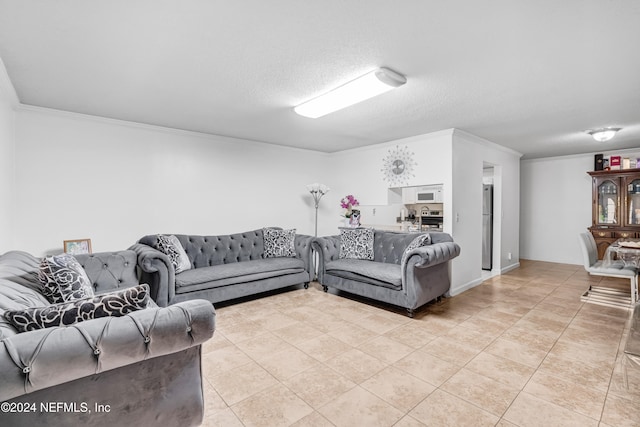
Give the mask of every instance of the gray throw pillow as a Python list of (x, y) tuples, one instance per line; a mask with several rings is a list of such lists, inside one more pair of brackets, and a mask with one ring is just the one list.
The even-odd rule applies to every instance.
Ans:
[(76, 259), (70, 254), (63, 253), (59, 255), (48, 256), (42, 259), (40, 266), (38, 278), (43, 287), (42, 293), (51, 303), (57, 303), (90, 297), (94, 295), (94, 290), (90, 280), (85, 271)]
[(403, 253), (402, 259), (401, 263), (404, 264), (409, 252), (414, 249), (431, 244), (431, 240), (430, 236), (427, 232), (426, 234), (422, 234), (413, 239), (413, 241), (408, 245)]
[(340, 228), (340, 247), (339, 258), (344, 259), (353, 259), (374, 260), (374, 230), (371, 228)]
[(281, 257), (296, 257), (295, 243), (296, 229), (282, 230), (271, 228), (263, 228), (264, 244), (264, 258)]
[(179, 240), (175, 235), (158, 235), (157, 238), (156, 248), (168, 256), (175, 269), (175, 273), (179, 273), (183, 271), (191, 269), (191, 264), (187, 254)]
[(102, 317), (120, 317), (134, 311), (146, 308), (149, 302), (149, 287), (145, 284), (144, 284), (110, 293), (73, 301), (54, 304), (44, 307), (32, 307), (20, 310), (9, 310), (4, 313), (5, 319), (13, 325), (19, 332), (23, 332), (52, 327), (72, 325), (76, 323)]

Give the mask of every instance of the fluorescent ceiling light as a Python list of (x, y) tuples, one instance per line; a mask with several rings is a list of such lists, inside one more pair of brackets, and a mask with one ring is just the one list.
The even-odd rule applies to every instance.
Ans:
[(584, 131), (593, 137), (596, 141), (600, 142), (604, 142), (612, 139), (621, 128), (615, 128), (609, 127), (605, 128)]
[(407, 80), (404, 76), (386, 68), (379, 68), (368, 73), (337, 88), (325, 94), (297, 106), (293, 109), (297, 114), (311, 118), (317, 118), (347, 107), (373, 97), (405, 84)]

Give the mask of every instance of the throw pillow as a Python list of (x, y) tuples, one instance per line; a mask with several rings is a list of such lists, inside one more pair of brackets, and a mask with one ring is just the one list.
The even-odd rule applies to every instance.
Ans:
[(44, 307), (32, 307), (21, 310), (7, 310), (4, 314), (5, 319), (13, 325), (19, 332), (23, 332), (52, 327), (72, 325), (76, 323), (102, 317), (120, 317), (134, 311), (146, 308), (149, 302), (149, 286), (144, 284), (110, 293), (78, 300), (54, 304)]
[(296, 257), (295, 242), (296, 229), (282, 230), (270, 228), (263, 228), (264, 244), (264, 258), (279, 257)]
[(187, 254), (179, 240), (175, 235), (158, 235), (157, 238), (156, 248), (168, 256), (175, 269), (175, 273), (179, 273), (183, 271), (191, 269), (191, 264)]
[(427, 232), (426, 234), (422, 234), (413, 239), (411, 243), (407, 246), (403, 254), (401, 263), (404, 264), (409, 252), (414, 249), (431, 244), (431, 240), (430, 236)]
[(371, 228), (340, 228), (340, 237), (341, 241), (340, 246), (339, 258), (344, 259), (353, 259), (374, 260), (374, 230)]
[(85, 271), (76, 259), (70, 254), (63, 253), (59, 255), (49, 256), (42, 259), (40, 266), (38, 277), (43, 286), (42, 294), (52, 303), (57, 303), (90, 297), (94, 295), (94, 290), (88, 277)]

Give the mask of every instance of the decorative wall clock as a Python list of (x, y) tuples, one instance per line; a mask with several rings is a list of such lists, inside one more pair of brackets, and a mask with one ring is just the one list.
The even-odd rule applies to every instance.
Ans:
[(414, 169), (417, 164), (413, 158), (414, 153), (409, 151), (408, 147), (401, 147), (397, 146), (393, 149), (390, 149), (386, 156), (383, 159), (383, 167), (381, 170), (383, 174), (383, 178), (388, 182), (390, 187), (396, 187), (407, 183), (410, 177), (414, 177)]

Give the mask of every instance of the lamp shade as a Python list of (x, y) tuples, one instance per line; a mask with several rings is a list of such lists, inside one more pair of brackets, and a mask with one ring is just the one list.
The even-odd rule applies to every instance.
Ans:
[(621, 128), (617, 128), (607, 127), (608, 128), (603, 128), (585, 131), (590, 135), (598, 142), (604, 142), (612, 139)]

